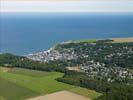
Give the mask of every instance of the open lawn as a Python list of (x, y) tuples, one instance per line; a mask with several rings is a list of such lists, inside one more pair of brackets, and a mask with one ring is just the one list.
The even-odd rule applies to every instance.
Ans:
[[(82, 96), (85, 92), (91, 95), (84, 95), (85, 96), (89, 96), (87, 97), (93, 98), (92, 94), (89, 93), (94, 93), (95, 98), (97, 94), (97, 96), (98, 98), (99, 94), (100, 93), (94, 92), (94, 91), (85, 89), (85, 90), (81, 88), (76, 87), (71, 85), (59, 82), (55, 80), (56, 78), (64, 76), (63, 75), (63, 73), (53, 72), (47, 72), (37, 71), (25, 69), (21, 69), (17, 68), (13, 69), (9, 69), (8, 71), (2, 71), (2, 69), (1, 67), (0, 74), (0, 96), (8, 100), (24, 100), (25, 98), (29, 98), (37, 96), (42, 95), (53, 93), (58, 91), (69, 90), (75, 93), (80, 94), (80, 92), (78, 93), (79, 90), (83, 92), (81, 94)], [(5, 70), (4, 68), (3, 70)]]

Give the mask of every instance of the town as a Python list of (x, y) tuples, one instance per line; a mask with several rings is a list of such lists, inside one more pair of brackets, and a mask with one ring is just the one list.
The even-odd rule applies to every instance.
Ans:
[[(70, 42), (66, 43), (62, 43), (53, 48), (51, 48), (47, 51), (45, 51), (37, 53), (27, 55), (26, 57), (33, 60), (38, 61), (44, 62), (44, 63), (52, 61), (56, 61), (69, 62), (69, 66), (68, 67), (78, 66), (79, 69), (83, 72), (85, 72), (88, 77), (89, 78), (107, 81), (108, 82), (116, 82), (121, 83), (132, 84), (133, 82), (133, 75), (129, 70), (132, 65), (133, 57), (133, 43), (111, 43), (111, 40), (101, 40), (103, 41), (98, 41), (94, 43), (89, 43), (85, 42), (81, 43), (74, 43)], [(125, 61), (126, 59), (126, 63)]]

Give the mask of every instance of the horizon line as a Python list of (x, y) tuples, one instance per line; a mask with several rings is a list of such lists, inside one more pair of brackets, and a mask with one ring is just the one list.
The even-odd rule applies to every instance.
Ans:
[(0, 12), (45, 12), (43, 13), (52, 12), (133, 12), (133, 1), (127, 0), (128, 1), (122, 0), (116, 1), (112, 0), (114, 1), (96, 0), (82, 0), (84, 1), (79, 0), (69, 1), (71, 0), (66, 1), (66, 0), (65, 1), (53, 0), (51, 3), (51, 0), (50, 1), (46, 1), (42, 0), (38, 1), (33, 0), (27, 1), (15, 1), (7, 1), (1, 0), (1, 7)]

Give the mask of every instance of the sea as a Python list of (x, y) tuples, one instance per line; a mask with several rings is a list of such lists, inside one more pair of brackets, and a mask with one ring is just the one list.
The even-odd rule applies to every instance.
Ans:
[(0, 53), (12, 53), (18, 55), (25, 55), (46, 50), (59, 43), (62, 42), (70, 40), (91, 39), (106, 39), (110, 38), (127, 37), (133, 37), (133, 13), (4, 13), (0, 14)]

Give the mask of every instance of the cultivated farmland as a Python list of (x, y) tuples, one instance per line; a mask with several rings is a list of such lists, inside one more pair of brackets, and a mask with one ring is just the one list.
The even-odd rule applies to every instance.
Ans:
[[(64, 91), (65, 90), (73, 92), (79, 94), (81, 94), (77, 92), (79, 91), (78, 87), (63, 83), (56, 81), (55, 79), (63, 76), (63, 73), (53, 72), (46, 72), (30, 70), (26, 69), (16, 68), (11, 68), (5, 71), (5, 68), (0, 68), (0, 100), (2, 99), (11, 100), (25, 100), (26, 98), (30, 98), (35, 97), (40, 95), (44, 95), (60, 91)], [(80, 89), (82, 93), (84, 92), (86, 93), (87, 91), (88, 95), (84, 95), (91, 98), (93, 98), (92, 99), (97, 96), (98, 97), (102, 94), (92, 91), (93, 90), (85, 90), (82, 88)], [(92, 97), (92, 94), (90, 92), (90, 91), (94, 94)], [(3, 69), (4, 71), (1, 70)], [(78, 90), (76, 90), (77, 88)]]

